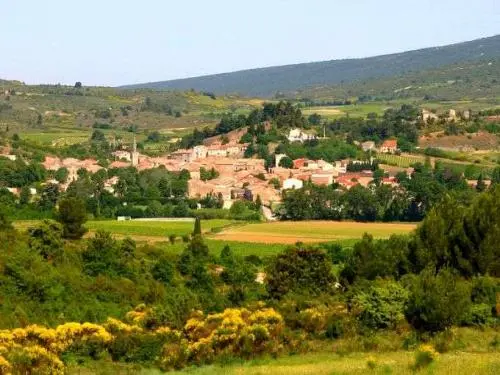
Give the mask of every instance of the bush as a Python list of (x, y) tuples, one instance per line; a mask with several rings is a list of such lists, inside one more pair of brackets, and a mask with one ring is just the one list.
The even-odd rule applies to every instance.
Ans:
[(463, 319), (462, 324), (466, 325), (475, 326), (484, 326), (491, 325), (495, 322), (492, 312), (492, 306), (487, 304), (473, 304)]
[(437, 359), (438, 354), (431, 345), (421, 345), (418, 349), (415, 354), (415, 358), (414, 369), (419, 370), (428, 366)]
[(269, 266), (267, 270), (267, 290), (272, 298), (280, 298), (290, 292), (313, 294), (318, 294), (324, 292), (332, 292), (335, 279), (331, 269), (331, 265), (325, 252), (316, 248), (290, 247), (274, 259)]
[(399, 283), (394, 282), (390, 282), (384, 285), (370, 287), (367, 291), (358, 293), (353, 299), (352, 304), (352, 308), (359, 321), (366, 327), (374, 329), (394, 328), (400, 321), (404, 320), (404, 313), (408, 299), (408, 291), (403, 288)]
[(424, 270), (420, 275), (407, 278), (404, 281), (410, 291), (410, 295), (405, 313), (408, 320), (416, 329), (421, 330), (435, 332), (444, 330), (452, 325), (460, 322), (465, 313), (469, 311), (471, 303), (470, 297), (471, 293), (469, 285), (463, 281), (458, 279), (451, 271), (445, 268), (435, 275), (433, 271), (429, 269)]

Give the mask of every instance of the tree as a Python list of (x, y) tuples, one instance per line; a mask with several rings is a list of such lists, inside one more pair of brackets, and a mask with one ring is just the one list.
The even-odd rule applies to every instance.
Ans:
[(84, 265), (84, 269), (87, 274), (91, 276), (96, 276), (100, 274), (105, 274), (111, 276), (119, 276), (122, 272), (121, 258), (118, 245), (109, 232), (98, 230), (94, 236), (88, 242), (87, 247), (82, 254), (82, 258)]
[(466, 312), (468, 312), (471, 304), (471, 290), (469, 285), (463, 281), (459, 280), (449, 269), (442, 269), (436, 276), (432, 269), (426, 269), (420, 275), (411, 277), (404, 281), (407, 285), (410, 292), (408, 303), (405, 314), (409, 323), (419, 330), (435, 332), (443, 330), (459, 322)]
[(482, 173), (481, 173), (478, 178), (476, 185), (476, 191), (481, 192), (485, 191), (487, 187), (483, 179), (483, 177)]
[(174, 278), (175, 269), (171, 262), (165, 257), (161, 257), (154, 265), (151, 270), (151, 273), (154, 279), (165, 284), (170, 284)]
[(287, 168), (289, 169), (293, 168), (294, 164), (292, 159), (290, 157), (286, 156), (282, 158), (281, 159), (279, 163), (279, 167)]
[(63, 237), (70, 239), (79, 239), (86, 233), (87, 229), (83, 225), (87, 220), (87, 214), (84, 202), (80, 199), (71, 197), (61, 200), (59, 203), (58, 221), (63, 225)]
[(30, 187), (26, 186), (23, 186), (21, 189), (20, 195), (19, 202), (21, 205), (26, 205), (26, 204), (30, 203), (31, 197), (31, 192)]
[(38, 206), (43, 210), (50, 210), (54, 208), (57, 202), (57, 200), (59, 196), (59, 186), (55, 184), (47, 184), (43, 189), (40, 195), (40, 199), (38, 203)]
[(201, 236), (202, 232), (201, 225), (201, 219), (198, 217), (196, 217), (195, 220), (194, 228), (193, 232), (193, 236)]
[(28, 229), (29, 236), (29, 247), (40, 254), (44, 258), (47, 260), (53, 260), (58, 257), (63, 253), (63, 242), (62, 238), (63, 230), (61, 224), (51, 220), (44, 220), (39, 225)]
[(282, 253), (275, 257), (267, 269), (267, 290), (270, 296), (278, 299), (290, 292), (301, 293), (316, 295), (325, 292), (331, 292), (335, 279), (331, 269), (331, 265), (325, 252), (316, 248), (305, 248), (299, 245), (294, 247), (289, 248)]
[(101, 130), (97, 129), (93, 131), (93, 132), (90, 139), (93, 142), (106, 142), (106, 138), (104, 133)]
[(409, 292), (398, 283), (394, 282), (377, 282), (376, 285), (373, 285), (355, 295), (351, 303), (352, 309), (360, 322), (366, 327), (374, 329), (382, 329), (393, 328), (405, 318), (404, 313), (409, 296)]
[(5, 231), (9, 231), (14, 229), (10, 220), (3, 210), (1, 208), (0, 210), (0, 232)]
[(66, 182), (69, 175), (69, 172), (67, 168), (66, 167), (62, 167), (58, 169), (55, 174), (54, 177), (57, 181), (61, 183), (65, 183)]
[(75, 83), (74, 88), (78, 89), (82, 88), (82, 83), (78, 81), (76, 82)]

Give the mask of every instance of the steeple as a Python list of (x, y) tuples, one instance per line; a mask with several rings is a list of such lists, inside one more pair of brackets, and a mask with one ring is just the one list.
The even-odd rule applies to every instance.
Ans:
[(137, 166), (138, 164), (139, 158), (139, 154), (137, 151), (137, 146), (136, 137), (134, 133), (133, 142), (133, 146), (131, 154), (131, 158), (132, 166)]

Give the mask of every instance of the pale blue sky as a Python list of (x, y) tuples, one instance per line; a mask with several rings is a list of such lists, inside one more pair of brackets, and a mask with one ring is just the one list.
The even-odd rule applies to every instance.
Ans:
[(164, 80), (267, 66), (343, 58), (371, 56), (463, 41), (500, 34), (500, 0), (306, 0), (258, 0), (248, 1), (226, 0), (140, 0), (0, 0), (0, 78), (17, 79), (30, 83), (73, 83), (78, 80), (84, 84), (115, 85)]

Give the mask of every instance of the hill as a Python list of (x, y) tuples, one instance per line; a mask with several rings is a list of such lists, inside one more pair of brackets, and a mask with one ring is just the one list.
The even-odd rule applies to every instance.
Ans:
[(322, 99), (326, 100), (334, 98), (340, 99), (357, 97), (361, 101), (400, 100), (409, 99), (420, 99), (425, 102), (432, 101), (447, 101), (468, 100), (488, 98), (493, 102), (500, 96), (500, 58), (490, 58), (464, 62), (459, 62), (432, 69), (408, 72), (390, 77), (366, 79), (344, 84), (330, 85), (321, 85), (309, 87), (285, 93), (287, 97), (300, 99), (317, 101)]
[(480, 59), (500, 57), (500, 35), (451, 45), (421, 49), (407, 52), (357, 59), (347, 59), (289, 65), (246, 70), (228, 73), (181, 79), (124, 86), (128, 88), (174, 89), (187, 90), (191, 88), (219, 93), (238, 93), (242, 95), (265, 97), (271, 97), (278, 92), (293, 91), (303, 88), (320, 85), (330, 85), (374, 78), (389, 77), (409, 72), (430, 69), (434, 69), (447, 65), (472, 61)]

